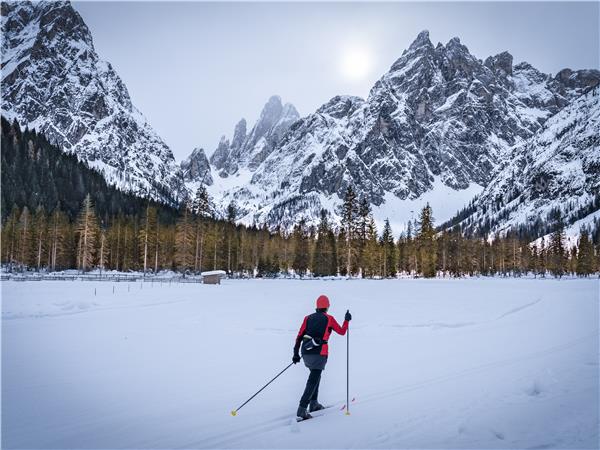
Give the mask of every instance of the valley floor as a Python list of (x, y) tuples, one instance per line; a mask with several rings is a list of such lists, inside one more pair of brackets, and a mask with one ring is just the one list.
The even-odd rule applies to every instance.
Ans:
[[(536, 448), (598, 448), (599, 400), (599, 279), (481, 279), (387, 280), (225, 280), (222, 285), (56, 281), (2, 282), (2, 448)], [(293, 418), (308, 372), (301, 364), (292, 367), (234, 417), (229, 413), (290, 362), (293, 342), (303, 317), (312, 312), (315, 298), (323, 292), (332, 299), (331, 313), (341, 322), (348, 307), (353, 315), (350, 336), (350, 416), (341, 411), (346, 395), (346, 338), (335, 335), (330, 340), (330, 355), (320, 389), (321, 402), (335, 406), (316, 419), (297, 424)]]

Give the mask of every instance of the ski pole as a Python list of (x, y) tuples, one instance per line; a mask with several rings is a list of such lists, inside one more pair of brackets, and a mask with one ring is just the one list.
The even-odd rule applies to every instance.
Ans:
[(294, 363), (292, 362), (280, 372), (266, 384), (259, 390), (236, 409), (231, 411), (231, 416), (236, 416), (238, 411), (255, 397), (277, 378), (293, 365)]
[[(345, 415), (350, 415), (349, 408), (349, 324), (348, 322), (347, 337), (347, 394), (346, 411)], [(349, 313), (349, 310), (347, 310), (347, 313)]]

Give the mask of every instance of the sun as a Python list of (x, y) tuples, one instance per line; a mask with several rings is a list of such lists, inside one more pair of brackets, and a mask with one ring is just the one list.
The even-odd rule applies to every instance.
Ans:
[(371, 61), (370, 52), (365, 47), (357, 46), (348, 46), (341, 51), (340, 67), (342, 75), (349, 80), (354, 81), (359, 81), (364, 79), (369, 74), (372, 65)]

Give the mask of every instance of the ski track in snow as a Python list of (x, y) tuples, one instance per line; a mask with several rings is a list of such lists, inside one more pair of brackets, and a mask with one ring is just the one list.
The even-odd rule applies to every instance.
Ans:
[[(2, 283), (3, 448), (588, 448), (598, 442), (599, 280), (478, 279), (456, 280), (227, 280), (219, 287), (191, 284), (118, 289), (113, 295), (111, 283), (46, 281)], [(308, 373), (302, 364), (294, 366), (234, 416), (229, 413), (288, 364), (295, 335), (303, 316), (311, 312), (317, 294), (327, 293), (332, 301), (332, 314), (340, 320), (347, 307), (352, 311), (350, 370), (351, 416), (340, 409), (345, 403), (346, 337), (333, 336), (331, 353), (320, 390), (322, 403), (333, 405), (312, 420), (297, 423), (293, 416)]]
[[(446, 376), (434, 378), (410, 385), (398, 387), (391, 390), (383, 391), (373, 395), (366, 396), (352, 405), (358, 405), (370, 403), (380, 400), (385, 399), (428, 387), (435, 384), (439, 384), (461, 379), (466, 375), (487, 371), (502, 367), (564, 351), (592, 339), (598, 339), (599, 334), (595, 333), (558, 346), (553, 347), (516, 358), (512, 358), (475, 367)], [(292, 415), (286, 415), (239, 430), (211, 436), (205, 439), (187, 444), (178, 448), (221, 448), (230, 444), (238, 442), (249, 437), (257, 436), (263, 433), (281, 428), (287, 425), (294, 427), (294, 423), (300, 426), (303, 422), (297, 423)], [(321, 414), (313, 415), (318, 417), (335, 413), (338, 408), (334, 406)], [(494, 435), (499, 439), (504, 440), (502, 433), (493, 431)], [(343, 402), (335, 404), (339, 407)]]
[(517, 313), (525, 309), (533, 306), (542, 301), (540, 300), (542, 299), (537, 299), (537, 300), (518, 307), (514, 308), (499, 316), (497, 320), (499, 320), (510, 315)]

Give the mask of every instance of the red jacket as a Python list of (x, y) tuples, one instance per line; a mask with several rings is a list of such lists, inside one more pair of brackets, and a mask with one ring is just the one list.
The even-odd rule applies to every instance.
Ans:
[(341, 327), (332, 315), (318, 311), (305, 317), (298, 333), (296, 340), (296, 344), (293, 352), (298, 353), (302, 341), (303, 335), (308, 335), (314, 338), (320, 338), (324, 343), (319, 347), (315, 348), (315, 354), (319, 354), (324, 356), (328, 356), (328, 346), (327, 342), (332, 331), (334, 331), (341, 335), (345, 335), (348, 328), (348, 321), (344, 321)]

